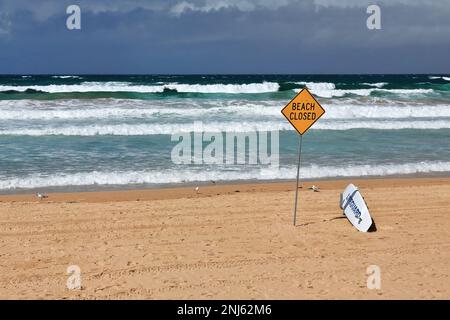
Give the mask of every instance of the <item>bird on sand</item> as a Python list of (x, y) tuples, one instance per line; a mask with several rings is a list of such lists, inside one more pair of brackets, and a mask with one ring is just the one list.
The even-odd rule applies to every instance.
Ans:
[(312, 192), (319, 192), (320, 190), (320, 188), (314, 185), (309, 188), (307, 189), (312, 190), (314, 191)]
[(36, 197), (40, 199), (38, 200), (42, 200), (48, 198), (48, 195), (47, 194), (39, 193), (40, 192), (36, 193)]
[(198, 195), (199, 191), (199, 189), (198, 185), (195, 189), (195, 190)]

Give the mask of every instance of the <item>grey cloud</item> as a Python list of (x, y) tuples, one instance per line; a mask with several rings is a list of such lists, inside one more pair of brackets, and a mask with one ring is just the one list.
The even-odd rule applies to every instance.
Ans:
[(450, 4), (450, 0), (440, 0), (436, 1), (424, 0), (313, 0), (315, 5), (318, 7), (327, 7), (350, 8), (354, 8), (358, 7), (362, 8), (374, 4), (386, 7), (395, 6), (420, 7), (428, 7), (441, 8), (446, 7)]
[[(450, 63), (447, 56), (450, 51), (450, 0), (440, 1), (399, 0), (376, 1), (382, 8), (382, 30), (374, 31), (366, 29), (366, 6), (370, 1), (330, 0), (252, 0), (113, 0), (107, 1), (85, 0), (0, 0), (0, 10), (10, 18), (0, 23), (0, 73), (10, 70), (36, 70), (40, 72), (110, 72), (152, 73), (219, 72), (293, 72), (416, 72), (425, 70), (450, 72)], [(82, 31), (70, 32), (65, 28), (66, 6), (75, 3), (81, 6), (82, 12)], [(7, 30), (8, 36), (2, 36), (2, 30)], [(6, 37), (9, 45), (3, 45)]]
[(10, 34), (11, 22), (8, 14), (4, 13), (0, 13), (0, 36), (4, 36)]
[(239, 10), (240, 11), (251, 11), (261, 9), (275, 10), (279, 8), (287, 5), (293, 2), (298, 2), (291, 0), (281, 0), (277, 1), (265, 0), (205, 0), (203, 1), (181, 1), (171, 7), (170, 12), (178, 16), (186, 12), (192, 11), (196, 11), (206, 13), (213, 11), (217, 11), (230, 8)]

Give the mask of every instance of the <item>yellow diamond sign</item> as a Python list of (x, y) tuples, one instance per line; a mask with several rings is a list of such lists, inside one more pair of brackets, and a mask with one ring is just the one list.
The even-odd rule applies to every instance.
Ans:
[(307, 88), (303, 88), (282, 110), (282, 113), (298, 132), (302, 135), (325, 113), (325, 111), (316, 99), (312, 95)]

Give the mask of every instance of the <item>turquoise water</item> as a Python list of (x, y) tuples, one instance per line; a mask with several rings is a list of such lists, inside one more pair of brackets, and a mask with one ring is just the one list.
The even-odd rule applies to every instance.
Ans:
[[(326, 115), (303, 137), (302, 178), (315, 178), (416, 174), (448, 174), (450, 170), (450, 76), (442, 75), (324, 75), (318, 76), (296, 75), (274, 75), (116, 76), (18, 76), (0, 76), (0, 192), (17, 192), (30, 189), (125, 187), (156, 186), (204, 181), (269, 180), (294, 179), (298, 136), (280, 113), (285, 104), (306, 85), (326, 109)], [(172, 161), (171, 152), (177, 142), (171, 140), (171, 136), (181, 132), (190, 132), (197, 121), (201, 121), (205, 132), (235, 132), (279, 130), (279, 169), (258, 164), (177, 164)]]

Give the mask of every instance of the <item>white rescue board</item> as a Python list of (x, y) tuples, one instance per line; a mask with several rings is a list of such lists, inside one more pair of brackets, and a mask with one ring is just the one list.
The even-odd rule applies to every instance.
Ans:
[(367, 206), (358, 188), (354, 184), (349, 184), (341, 195), (340, 205), (351, 224), (356, 227), (359, 231), (363, 232), (367, 232), (373, 224), (373, 221), (370, 214)]

